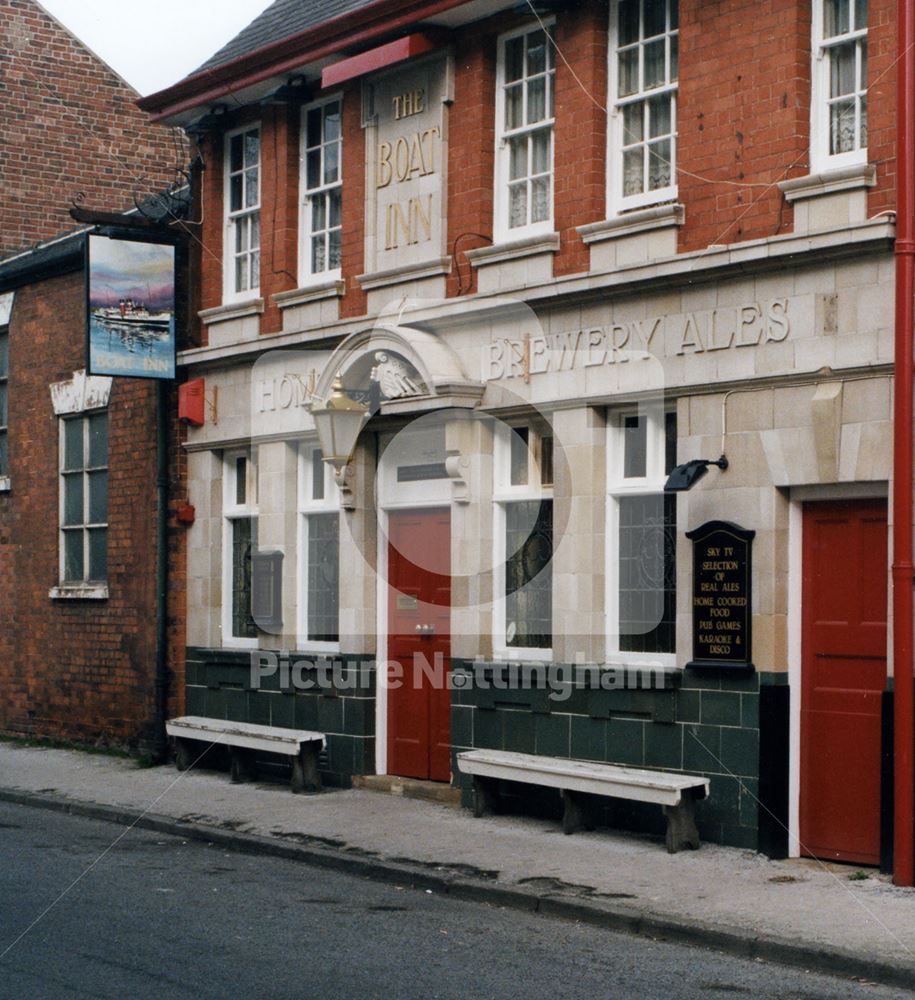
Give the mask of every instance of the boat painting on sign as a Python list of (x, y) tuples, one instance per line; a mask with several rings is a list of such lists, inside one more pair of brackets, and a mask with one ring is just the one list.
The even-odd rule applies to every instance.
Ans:
[(88, 240), (88, 369), (91, 374), (163, 379), (175, 378), (175, 251), (174, 246), (89, 235)]

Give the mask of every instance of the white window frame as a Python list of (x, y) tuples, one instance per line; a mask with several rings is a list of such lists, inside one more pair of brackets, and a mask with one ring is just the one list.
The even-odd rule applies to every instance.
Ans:
[[(299, 258), (299, 284), (304, 287), (326, 281), (339, 280), (342, 275), (342, 267), (328, 268), (322, 271), (313, 271), (311, 249), (313, 208), (315, 196), (325, 197), (335, 189), (339, 189), (342, 201), (343, 173), (342, 94), (335, 94), (305, 105), (302, 109), (300, 120), (300, 163)], [(337, 142), (339, 153), (337, 180), (331, 183), (323, 183), (324, 163), (323, 149), (329, 144), (325, 141), (323, 113), (324, 108), (335, 102), (339, 105), (341, 118), (341, 132)], [(321, 163), (322, 183), (314, 188), (307, 188), (307, 120), (308, 112), (322, 110), (322, 156)], [(342, 241), (342, 205), (341, 201), (341, 226), (335, 227), (325, 226), (323, 232), (330, 232), (332, 228), (340, 228)]]
[[(856, 129), (856, 149), (842, 153), (830, 154), (830, 61), (828, 50), (838, 45), (855, 42), (856, 81), (864, 86), (855, 91), (856, 109), (862, 94), (866, 102), (868, 96), (867, 79), (861, 80), (862, 45), (866, 53), (868, 44), (868, 27), (825, 39), (824, 0), (814, 0), (812, 13), (811, 122), (810, 155), (812, 173), (850, 166), (866, 164), (868, 160), (868, 146), (858, 146), (860, 138), (860, 129)], [(850, 29), (854, 23), (854, 14), (859, 0), (851, 0)]]
[[(335, 480), (332, 466), (325, 461), (322, 466), (323, 484), (323, 499), (313, 499), (314, 487), (314, 469), (313, 454), (320, 451), (318, 441), (300, 441), (298, 451), (297, 496), (298, 543), (297, 604), (297, 644), (300, 650), (321, 653), (335, 653), (340, 651), (340, 642), (317, 641), (308, 638), (308, 622), (309, 518), (314, 515), (340, 514), (340, 492)], [(338, 573), (340, 568), (338, 548)], [(338, 613), (338, 636), (340, 626)]]
[[(223, 297), (225, 304), (249, 300), (258, 297), (260, 288), (261, 214), (263, 159), (263, 134), (261, 124), (257, 121), (226, 132), (224, 141), (223, 198), (224, 212)], [(258, 160), (257, 167), (258, 187), (257, 204), (253, 206), (244, 206), (241, 210), (231, 211), (231, 140), (236, 136), (255, 131), (258, 133)], [(236, 226), (242, 221), (256, 216), (258, 220), (258, 239), (257, 248), (249, 247), (244, 251), (247, 256), (256, 252), (258, 257), (257, 284), (243, 290), (237, 290), (235, 283), (235, 267), (236, 259), (235, 242)], [(243, 201), (245, 187), (242, 181)], [(243, 162), (242, 177), (246, 169)]]
[[(679, 28), (670, 29), (670, 8), (678, 0), (670, 0), (667, 6), (667, 22), (664, 36), (651, 36), (652, 40), (665, 37), (665, 78), (670, 82), (648, 89), (641, 86), (635, 94), (619, 97), (619, 14), (620, 0), (610, 0), (610, 20), (608, 76), (609, 97), (608, 102), (609, 116), (607, 160), (607, 211), (609, 219), (627, 210), (658, 204), (677, 199), (678, 80), (670, 81), (672, 41), (675, 37), (679, 44)], [(650, 98), (671, 94), (671, 183), (665, 187), (626, 196), (623, 192), (624, 106), (647, 102)], [(645, 43), (642, 37), (643, 0), (640, 0), (640, 38), (636, 45)], [(648, 145), (648, 136), (643, 136), (642, 144)], [(640, 77), (644, 62), (640, 59)]]
[[(548, 18), (539, 23), (534, 22), (499, 36), (497, 52), (495, 112), (495, 141), (494, 242), (501, 243), (553, 232), (555, 207), (555, 48), (551, 40), (556, 18)], [(542, 30), (541, 24), (546, 31), (548, 68), (546, 74), (551, 79), (553, 114), (532, 125), (525, 125), (506, 133), (504, 90), (506, 86), (506, 45), (512, 39)], [(510, 199), (509, 195), (510, 157), (510, 138), (546, 129), (550, 129), (550, 153), (549, 174), (550, 182), (549, 217), (545, 220), (516, 227), (509, 226)], [(528, 216), (530, 212), (530, 188), (528, 194)], [(523, 106), (526, 109), (526, 85)]]
[[(492, 646), (494, 658), (511, 661), (530, 661), (551, 662), (554, 648), (508, 646), (506, 639), (507, 620), (506, 575), (506, 553), (507, 506), (513, 502), (553, 500), (553, 485), (541, 485), (540, 467), (536, 457), (539, 453), (539, 442), (544, 433), (552, 437), (552, 430), (532, 420), (508, 424), (499, 423), (495, 428), (493, 445), (493, 503), (494, 525), (493, 548), (494, 557)], [(528, 484), (511, 485), (511, 436), (515, 427), (528, 427)], [(555, 534), (552, 551), (555, 556)]]
[[(619, 640), (619, 586), (618, 543), (620, 522), (618, 501), (626, 497), (662, 494), (667, 475), (665, 470), (666, 454), (666, 411), (662, 401), (613, 411), (608, 415), (607, 428), (607, 538), (605, 554), (605, 607), (607, 646), (606, 662), (613, 665), (677, 667), (676, 647), (673, 653), (653, 653), (621, 650)], [(624, 478), (625, 442), (624, 419), (637, 414), (647, 419), (646, 446), (646, 476)]]
[[(257, 648), (259, 643), (258, 637), (233, 636), (233, 521), (249, 517), (256, 522), (258, 517), (256, 448), (227, 450), (223, 456), (223, 537), (222, 552), (223, 558), (221, 615), (222, 633), (222, 644), (224, 648)], [(237, 504), (237, 461), (241, 458), (246, 458), (245, 504)]]
[[(107, 588), (110, 574), (108, 563), (108, 548), (110, 500), (110, 422), (107, 408), (80, 411), (58, 418), (59, 447), (59, 506), (58, 525), (59, 547), (59, 587), (63, 589), (84, 587), (97, 588)], [(65, 526), (65, 478), (77, 474), (82, 477), (83, 519), (79, 524)], [(91, 417), (104, 416), (106, 424), (106, 449), (104, 466), (89, 466), (89, 426)], [(106, 508), (104, 521), (94, 522), (89, 520), (89, 504), (90, 500), (89, 479), (90, 473), (103, 471), (106, 475)], [(92, 530), (104, 530), (106, 543), (106, 571), (104, 579), (94, 579), (88, 575), (90, 563), (89, 537)], [(83, 462), (79, 470), (65, 470), (66, 458), (66, 425), (75, 422), (82, 423), (83, 449)], [(81, 579), (71, 579), (66, 576), (66, 536), (78, 532), (82, 533), (83, 563), (83, 574)]]

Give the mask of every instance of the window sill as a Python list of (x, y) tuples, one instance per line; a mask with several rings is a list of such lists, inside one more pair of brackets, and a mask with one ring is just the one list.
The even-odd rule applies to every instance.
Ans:
[(304, 658), (313, 658), (318, 659), (330, 656), (338, 656), (342, 650), (339, 642), (334, 643), (313, 641), (309, 640), (298, 640), (296, 648), (296, 656), (300, 654)]
[(259, 640), (256, 638), (249, 638), (232, 637), (223, 641), (222, 648), (228, 650), (259, 650)]
[(306, 284), (296, 289), (275, 294), (271, 297), (273, 302), (282, 310), (322, 300), (343, 296), (345, 289), (345, 282), (339, 277), (310, 284)]
[(6, 476), (0, 476), (0, 493), (7, 493), (11, 491), (11, 481), (10, 477)]
[(585, 244), (589, 245), (630, 236), (639, 233), (665, 228), (683, 226), (685, 219), (685, 207), (677, 202), (653, 207), (629, 211), (607, 220), (578, 227), (577, 231)]
[(662, 672), (680, 675), (683, 669), (682, 664), (678, 664), (676, 654), (668, 653), (661, 654), (609, 653), (602, 668), (609, 670), (624, 670), (631, 673), (644, 672)]
[(800, 201), (849, 190), (873, 187), (876, 183), (876, 168), (874, 164), (863, 163), (856, 165), (827, 170), (779, 182), (778, 186), (789, 203)]
[(107, 584), (68, 583), (52, 587), (49, 592), (49, 597), (54, 600), (109, 600), (109, 589)]
[(493, 660), (508, 663), (528, 663), (532, 662), (543, 663), (551, 663), (553, 659), (553, 650), (530, 647), (513, 647), (511, 648), (493, 649)]
[(356, 280), (362, 289), (366, 291), (426, 278), (447, 275), (451, 269), (451, 257), (441, 257), (398, 268), (357, 275)]
[(560, 235), (555, 231), (510, 241), (497, 243), (491, 246), (478, 248), (467, 251), (466, 256), (474, 268), (510, 261), (545, 253), (558, 253), (560, 246)]
[(264, 300), (260, 298), (253, 298), (248, 300), (226, 304), (201, 311), (197, 314), (205, 326), (235, 320), (249, 316), (264, 313)]

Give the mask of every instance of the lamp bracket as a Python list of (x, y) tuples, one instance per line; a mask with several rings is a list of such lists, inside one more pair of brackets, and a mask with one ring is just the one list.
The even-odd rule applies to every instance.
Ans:
[(340, 504), (342, 509), (347, 510), (354, 510), (356, 506), (355, 496), (353, 492), (353, 479), (354, 471), (352, 467), (352, 463), (349, 462), (342, 466), (334, 465), (334, 480), (340, 492)]

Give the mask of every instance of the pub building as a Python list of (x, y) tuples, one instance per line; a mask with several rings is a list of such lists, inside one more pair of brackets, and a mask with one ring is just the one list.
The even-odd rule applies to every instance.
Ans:
[[(519, 5), (511, 1), (342, 3), (329, 20), (317, 2), (279, 0), (192, 76), (140, 103), (157, 120), (186, 127), (201, 151), (198, 342), (178, 356), (184, 375), (189, 497), (197, 516), (187, 533), (186, 714), (325, 734), (320, 770), (325, 786), (376, 773), (453, 783), (469, 806), (472, 788), (455, 755), (483, 748), (708, 777), (709, 796), (695, 805), (701, 839), (766, 852), (892, 866), (893, 736), (888, 505), (893, 466), (896, 6), (884, 0), (766, 5), (667, 0)], [(616, 827), (661, 832), (657, 808), (615, 799), (600, 820)], [(509, 811), (552, 809), (550, 790), (507, 783)]]

